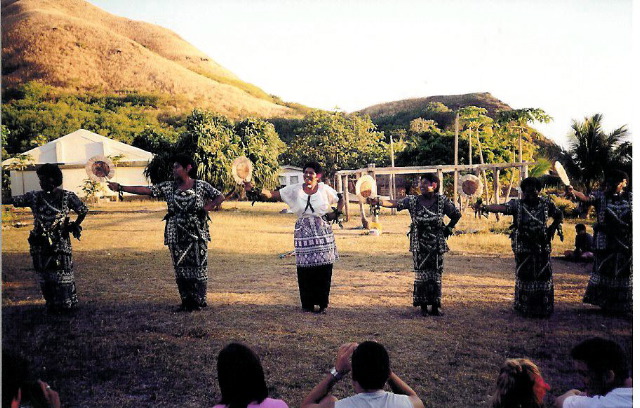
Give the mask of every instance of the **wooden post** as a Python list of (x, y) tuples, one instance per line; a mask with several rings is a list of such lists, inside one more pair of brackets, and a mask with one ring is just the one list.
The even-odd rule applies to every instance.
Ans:
[(444, 183), (443, 177), (443, 173), (442, 169), (437, 169), (437, 176), (440, 181), (438, 184), (439, 184), (438, 189), (438, 193), (443, 195), (444, 191), (443, 185)]
[(344, 216), (345, 222), (349, 222), (349, 202), (348, 181), (348, 173), (341, 177), (343, 177), (342, 189), (343, 195), (345, 201), (344, 208)]
[(499, 191), (500, 185), (499, 180), (500, 172), (499, 168), (495, 167), (493, 170), (494, 178), (493, 182), (494, 194), (494, 202), (495, 204), (499, 204), (499, 198), (500, 196)]
[(456, 112), (455, 121), (454, 145), (454, 172), (453, 195), (453, 199), (454, 205), (458, 205), (458, 179), (459, 175), (457, 165), (458, 167), (458, 139), (459, 117), (459, 113)]
[[(389, 196), (391, 200), (395, 199), (396, 190), (395, 192), (395, 172), (394, 145), (393, 138), (391, 134), (390, 133), (391, 155), (391, 162), (392, 172), (391, 172), (389, 181), (390, 187), (390, 191)], [(397, 211), (394, 207), (391, 210), (391, 215), (395, 215)]]

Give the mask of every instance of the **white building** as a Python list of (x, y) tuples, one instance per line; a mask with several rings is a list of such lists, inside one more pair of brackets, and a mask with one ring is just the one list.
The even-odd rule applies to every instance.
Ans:
[(279, 173), (279, 186), (282, 187), (303, 182), (303, 169), (295, 166), (286, 165), (281, 167)]
[[(115, 174), (111, 180), (127, 185), (138, 185), (149, 186), (149, 181), (144, 177), (143, 172), (148, 163), (153, 157), (152, 153), (108, 138), (83, 129), (80, 129), (44, 145), (25, 152), (33, 158), (32, 164), (23, 171), (17, 170), (10, 170), (11, 190), (11, 196), (21, 195), (25, 192), (40, 189), (36, 171), (37, 166), (46, 163), (58, 164), (63, 174), (63, 189), (73, 191), (81, 197), (85, 196), (80, 187), (88, 176), (85, 168), (86, 163), (93, 157), (101, 155), (105, 157), (123, 155), (117, 164)], [(103, 183), (103, 192), (98, 196), (112, 196), (118, 194), (106, 188), (106, 183)], [(15, 159), (8, 159), (2, 162), (3, 167), (11, 164)]]

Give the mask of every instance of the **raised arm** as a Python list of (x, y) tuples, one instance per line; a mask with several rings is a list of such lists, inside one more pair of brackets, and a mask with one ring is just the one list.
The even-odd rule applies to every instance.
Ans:
[(590, 197), (579, 191), (573, 189), (573, 186), (567, 186), (566, 190), (567, 196), (575, 198), (583, 202), (587, 202), (590, 201)]
[(152, 195), (152, 191), (149, 187), (141, 186), (125, 186), (115, 182), (108, 182), (108, 187), (113, 191), (122, 192), (126, 192), (131, 194), (142, 195)]
[(411, 401), (414, 408), (424, 408), (424, 404), (415, 391), (398, 376), (392, 372), (387, 382), (392, 390), (395, 394), (407, 395)]
[(337, 381), (344, 377), (351, 369), (351, 356), (358, 343), (346, 343), (339, 348), (335, 364), (335, 369), (337, 372), (337, 377), (330, 373), (326, 374), (322, 381), (311, 390), (304, 399), (300, 408), (333, 408), (337, 399), (329, 393)]
[(280, 191), (275, 190), (261, 189), (256, 189), (252, 183), (248, 182), (244, 182), (244, 188), (247, 193), (254, 193), (267, 200), (276, 200), (281, 201)]
[(397, 208), (398, 206), (398, 200), (389, 200), (383, 199), (380, 197), (373, 198), (369, 197), (368, 196), (366, 200), (367, 204), (376, 205), (387, 208)]

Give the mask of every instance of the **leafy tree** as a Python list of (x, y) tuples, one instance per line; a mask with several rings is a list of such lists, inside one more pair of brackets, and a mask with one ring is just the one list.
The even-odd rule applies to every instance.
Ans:
[[(532, 160), (535, 153), (535, 145), (533, 145), (531, 138), (531, 130), (527, 124), (538, 122), (547, 123), (553, 119), (541, 109), (537, 108), (524, 108), (497, 112), (495, 120), (498, 126), (506, 129), (506, 133), (510, 134), (514, 139), (518, 139), (517, 149), (519, 162)], [(527, 145), (531, 148), (525, 151)]]
[(590, 117), (585, 117), (581, 123), (573, 119), (570, 147), (566, 154), (565, 164), (573, 179), (584, 186), (589, 191), (595, 189), (603, 178), (607, 169), (617, 168), (628, 170), (631, 166), (631, 143), (626, 139), (629, 135), (626, 125), (620, 127), (607, 134), (602, 129), (602, 114), (598, 113)]
[(256, 183), (271, 187), (276, 186), (279, 169), (277, 158), (285, 145), (279, 139), (272, 124), (260, 119), (248, 119), (235, 123), (224, 116), (196, 109), (186, 118), (185, 131), (176, 142), (157, 154), (145, 170), (145, 174), (154, 183), (172, 179), (172, 156), (177, 152), (191, 154), (198, 165), (197, 177), (227, 191), (236, 186), (231, 173), (231, 167), (233, 160), (242, 155), (246, 156), (254, 163), (254, 178)]
[(384, 134), (375, 130), (375, 126), (368, 116), (361, 116), (357, 114), (348, 114), (341, 112), (328, 112), (319, 110), (311, 113), (304, 118), (295, 132), (296, 136), (291, 142), (286, 152), (282, 157), (283, 161), (296, 165), (302, 166), (307, 161), (318, 161), (325, 170), (325, 178), (330, 178), (337, 170), (365, 167), (369, 162), (384, 165), (389, 162), (388, 145), (385, 141)]

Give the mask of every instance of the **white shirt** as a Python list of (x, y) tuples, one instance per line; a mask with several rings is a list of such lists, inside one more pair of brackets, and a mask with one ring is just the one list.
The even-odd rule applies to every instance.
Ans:
[(331, 187), (319, 181), (316, 193), (309, 195), (303, 191), (303, 187), (304, 183), (300, 183), (287, 186), (279, 190), (280, 196), (283, 202), (285, 202), (298, 217), (305, 215), (312, 215), (321, 216), (332, 211), (331, 204), (338, 203), (338, 192)]
[(335, 408), (413, 408), (413, 405), (410, 399), (407, 395), (396, 394), (380, 390), (378, 391), (370, 393), (360, 393), (350, 397), (336, 401), (335, 404)]
[(617, 388), (614, 389), (604, 396), (595, 396), (591, 397), (585, 396), (572, 396), (568, 397), (564, 400), (562, 408), (632, 408), (633, 404), (632, 395), (632, 388)]

